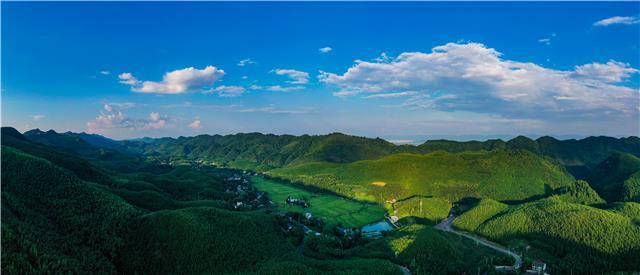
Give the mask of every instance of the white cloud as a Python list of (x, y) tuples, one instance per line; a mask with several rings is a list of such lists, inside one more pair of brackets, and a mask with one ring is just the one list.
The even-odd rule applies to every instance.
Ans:
[(37, 114), (38, 115), (33, 115), (31, 116), (32, 120), (37, 121), (39, 121), (47, 117), (45, 115)]
[(110, 129), (129, 129), (134, 130), (143, 129), (147, 130), (152, 129), (161, 129), (169, 126), (169, 120), (167, 116), (163, 116), (156, 112), (151, 112), (147, 118), (141, 119), (130, 118), (120, 111), (116, 111), (112, 109), (112, 111), (108, 111), (108, 113), (102, 113), (92, 121), (87, 123), (87, 131), (93, 133), (98, 133)]
[(616, 16), (604, 19), (603, 19), (594, 23), (593, 25), (596, 26), (607, 26), (615, 24), (622, 24), (626, 25), (637, 24), (640, 22), (640, 19), (636, 17), (628, 16)]
[(160, 113), (154, 112), (149, 113), (149, 118), (145, 123), (143, 127), (145, 129), (160, 129), (165, 128), (167, 124), (167, 120), (166, 117), (161, 117)]
[(116, 113), (102, 114), (98, 116), (95, 120), (87, 123), (88, 132), (99, 132), (104, 129), (123, 128), (135, 128), (135, 122), (129, 118), (125, 116), (121, 111)]
[(188, 101), (185, 101), (181, 103), (178, 103), (162, 105), (159, 107), (166, 108), (187, 108), (193, 106), (192, 102)]
[(242, 95), (246, 90), (244, 87), (240, 86), (226, 86), (222, 85), (215, 88), (207, 92), (210, 93), (216, 93), (220, 96), (225, 97), (233, 97)]
[(131, 90), (135, 92), (148, 93), (175, 94), (185, 93), (191, 91), (202, 91), (211, 86), (218, 79), (225, 75), (224, 71), (213, 66), (208, 66), (203, 69), (198, 69), (191, 67), (166, 73), (163, 77), (163, 80), (159, 82), (149, 81), (145, 81), (141, 82), (130, 73), (124, 73), (119, 75), (120, 83), (126, 84), (132, 86)]
[(306, 88), (303, 86), (291, 86), (285, 87), (278, 85), (266, 86), (254, 85), (256, 84), (249, 86), (250, 91), (251, 90), (263, 90), (279, 92), (287, 92), (300, 90), (304, 90)]
[(105, 70), (98, 72), (103, 75), (109, 75), (112, 73), (110, 71)]
[(283, 87), (279, 85), (274, 85), (272, 86), (268, 86), (263, 89), (265, 89), (269, 91), (283, 92), (287, 92), (301, 90), (306, 89), (302, 86), (297, 86)]
[(104, 103), (103, 105), (103, 109), (108, 112), (113, 112), (119, 110), (131, 109), (137, 106), (137, 104), (133, 102), (110, 102), (108, 103)]
[(278, 75), (285, 75), (293, 80), (287, 81), (288, 83), (293, 84), (307, 84), (309, 80), (309, 74), (306, 72), (296, 70), (292, 69), (275, 69), (274, 72)]
[(257, 63), (254, 61), (250, 59), (252, 58), (245, 58), (247, 59), (240, 60), (238, 64), (236, 65), (239, 66), (244, 67), (244, 66), (253, 64)]
[(332, 51), (333, 49), (330, 47), (323, 47), (319, 49), (319, 52), (322, 53), (328, 53)]
[(271, 106), (267, 106), (269, 107), (261, 107), (242, 109), (238, 109), (237, 112), (250, 113), (263, 113), (282, 114), (304, 114), (309, 112), (309, 110), (291, 110), (281, 109)]
[(621, 82), (625, 79), (629, 78), (631, 75), (639, 72), (638, 70), (633, 68), (627, 63), (619, 62), (611, 60), (604, 64), (598, 63), (594, 63), (577, 66), (573, 75), (577, 77), (603, 82)]
[(393, 59), (389, 56), (388, 56), (386, 52), (382, 52), (379, 57), (378, 57), (373, 60), (379, 63), (386, 63), (392, 60)]
[(242, 76), (241, 78), (244, 80), (248, 79), (248, 76)]
[(550, 45), (551, 43), (551, 38), (541, 38), (543, 39), (539, 39), (538, 42), (546, 45)]
[(190, 128), (196, 130), (201, 128), (201, 122), (199, 118), (197, 118), (187, 126)]
[(397, 145), (410, 144), (414, 142), (414, 140), (408, 139), (389, 139), (386, 141), (393, 143)]
[(379, 98), (390, 98), (403, 97), (415, 95), (418, 93), (414, 91), (407, 91), (403, 92), (389, 93), (375, 94), (363, 97), (364, 98), (370, 99)]
[(352, 96), (360, 94), (389, 94), (416, 91), (420, 92), (409, 98), (404, 106), (449, 111), (461, 110), (482, 113), (490, 113), (510, 117), (551, 117), (562, 114), (569, 116), (599, 113), (638, 114), (637, 105), (640, 91), (636, 89), (610, 83), (622, 81), (638, 71), (623, 63), (612, 61), (605, 64), (594, 63), (576, 67), (575, 71), (564, 71), (546, 68), (530, 63), (502, 59), (499, 52), (482, 44), (476, 43), (459, 44), (451, 43), (431, 49), (431, 53), (413, 52), (406, 52), (389, 62), (372, 62), (358, 61), (343, 74), (321, 72), (318, 77), (321, 82), (335, 86), (340, 89), (333, 95), (340, 96)]
[(122, 73), (118, 75), (118, 78), (120, 79), (119, 83), (129, 85), (133, 86), (138, 85), (139, 81), (130, 73)]

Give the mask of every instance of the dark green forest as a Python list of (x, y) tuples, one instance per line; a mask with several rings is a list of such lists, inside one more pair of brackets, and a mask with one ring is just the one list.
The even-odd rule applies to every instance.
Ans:
[[(603, 273), (640, 271), (640, 138), (591, 137), (578, 140), (560, 140), (550, 137), (461, 142), (434, 139), (417, 146), (395, 145), (384, 140), (351, 136), (338, 133), (316, 136), (267, 135), (257, 133), (116, 141), (96, 134), (31, 130), (23, 134), (10, 127), (1, 128), (2, 201), (2, 272), (9, 274), (91, 273), (112, 274), (186, 274), (201, 273), (312, 274), (429, 274), (496, 273), (495, 266), (514, 265), (514, 258), (460, 236), (433, 227), (453, 215), (452, 228), (488, 239), (522, 256), (523, 266), (514, 272), (524, 272), (535, 261), (545, 261), (548, 273)], [(360, 233), (364, 229), (326, 223), (326, 217), (308, 215), (279, 205), (252, 184), (251, 177), (260, 177), (298, 188), (306, 194), (351, 200), (359, 205), (375, 205), (387, 210), (386, 216), (399, 219), (393, 229), (372, 237)]]

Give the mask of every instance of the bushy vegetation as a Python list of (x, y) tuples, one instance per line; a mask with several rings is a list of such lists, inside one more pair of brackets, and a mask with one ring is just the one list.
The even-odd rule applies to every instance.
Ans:
[(480, 225), (489, 219), (504, 211), (508, 209), (508, 205), (501, 203), (491, 199), (481, 199), (474, 207), (455, 218), (452, 225), (456, 228), (467, 231), (472, 232), (476, 230)]
[(575, 203), (579, 204), (590, 205), (598, 205), (606, 203), (591, 187), (587, 182), (582, 180), (579, 180), (574, 182), (571, 186), (558, 189), (556, 193), (555, 197), (565, 202)]
[(496, 140), (462, 142), (442, 140), (430, 140), (418, 146), (406, 145), (397, 146), (383, 140), (350, 136), (338, 133), (317, 136), (265, 135), (256, 133), (222, 136), (203, 135), (187, 138), (183, 137), (176, 139), (169, 138), (126, 141), (122, 143), (128, 150), (168, 158), (205, 159), (235, 165), (239, 164), (246, 168), (250, 167), (263, 170), (318, 161), (334, 163), (345, 163), (369, 159), (375, 159), (396, 153), (429, 153), (439, 151), (458, 153), (467, 151), (516, 150), (524, 150), (552, 158), (566, 167), (578, 178), (582, 179), (588, 175), (589, 170), (615, 152), (624, 152), (640, 157), (640, 138), (636, 137), (621, 138), (601, 137), (590, 137), (583, 139), (558, 140), (551, 137), (541, 137), (535, 140), (520, 136), (508, 141)]
[(620, 202), (616, 203), (612, 203), (608, 209), (615, 212), (628, 217), (633, 220), (636, 224), (640, 225), (640, 203), (630, 202)]
[(506, 243), (518, 239), (525, 239), (538, 249), (543, 250), (553, 256), (543, 259), (550, 264), (553, 273), (585, 273), (611, 271), (631, 271), (640, 269), (640, 264), (637, 260), (640, 256), (640, 227), (629, 218), (611, 211), (603, 210), (583, 205), (563, 202), (556, 198), (552, 198), (510, 207), (503, 212), (489, 219), (476, 228), (476, 232), (495, 240)]
[(136, 209), (98, 185), (80, 179), (70, 172), (60, 168), (46, 160), (32, 156), (10, 147), (2, 145), (2, 271), (11, 274), (54, 273), (115, 273), (117, 269), (111, 261), (118, 253), (124, 242), (121, 236), (125, 230), (130, 219), (139, 213)]
[(413, 224), (393, 232), (383, 238), (373, 241), (364, 247), (355, 249), (351, 253), (364, 257), (385, 257), (401, 265), (409, 267), (414, 274), (455, 274), (492, 272), (495, 265), (509, 265), (513, 263), (513, 259), (508, 256), (478, 244), (470, 240), (454, 234), (437, 230), (429, 226), (418, 224)]
[(294, 256), (294, 247), (287, 242), (272, 217), (258, 213), (245, 213), (231, 212), (209, 207), (200, 207), (166, 211), (160, 211), (142, 216), (133, 221), (130, 234), (127, 239), (128, 245), (124, 248), (119, 260), (124, 269), (135, 273), (154, 274), (197, 274), (217, 272), (221, 273), (256, 270), (258, 266), (268, 260)]
[(148, 155), (157, 155), (168, 158), (202, 159), (223, 163), (240, 165), (244, 167), (279, 167), (291, 164), (313, 161), (323, 161), (339, 163), (350, 162), (363, 159), (375, 159), (396, 152), (402, 151), (403, 149), (381, 139), (371, 139), (346, 135), (337, 133), (319, 136), (267, 135), (256, 133), (223, 136), (217, 135), (204, 135), (188, 138), (183, 137), (176, 139), (167, 138), (133, 141), (127, 141), (123, 143), (129, 150), (138, 152)]
[(640, 171), (637, 171), (630, 176), (623, 182), (622, 191), (622, 201), (627, 201), (640, 202)]
[[(313, 163), (272, 170), (272, 174), (316, 185), (348, 196), (365, 199), (373, 199), (380, 202), (410, 197), (415, 195), (441, 197), (454, 201), (467, 197), (484, 197), (500, 200), (514, 201), (531, 199), (537, 196), (551, 195), (556, 188), (570, 185), (574, 179), (562, 168), (528, 151), (517, 151), (500, 150), (456, 153), (437, 152), (423, 155), (413, 154), (397, 154), (374, 160), (368, 160), (345, 164), (325, 163)], [(373, 184), (377, 182), (385, 182), (384, 186)]]
[(622, 201), (636, 201), (640, 200), (640, 172), (640, 159), (630, 154), (615, 153), (596, 166), (590, 175), (587, 180), (602, 197), (609, 202)]
[[(333, 261), (317, 261), (297, 254), (293, 245), (275, 221), (273, 216), (262, 211), (234, 212), (222, 209), (227, 207), (225, 192), (220, 192), (220, 179), (228, 176), (229, 170), (180, 166), (160, 174), (145, 172), (108, 174), (71, 152), (63, 153), (47, 146), (29, 141), (16, 132), (5, 135), (3, 130), (2, 165), (2, 272), (9, 274), (92, 273), (200, 273), (241, 272), (306, 274), (310, 273), (325, 274), (339, 273), (368, 274), (375, 272), (385, 274), (400, 274), (398, 267), (388, 261), (376, 259), (344, 259)], [(84, 170), (96, 170), (104, 181), (100, 184), (80, 179), (76, 174)], [(9, 143), (23, 147), (42, 156), (37, 157), (5, 145)], [(218, 200), (211, 199), (220, 196)]]
[(399, 201), (393, 204), (393, 213), (400, 218), (405, 217), (414, 217), (424, 221), (430, 224), (436, 224), (447, 218), (452, 207), (452, 203), (446, 199), (438, 198), (420, 197), (416, 196), (405, 200)]
[[(618, 139), (602, 137), (562, 141), (547, 137), (532, 140), (522, 136), (509, 141), (463, 142), (431, 141), (419, 146), (397, 146), (382, 140), (343, 135), (303, 136), (248, 134), (115, 141), (98, 135), (31, 131), (24, 136), (12, 128), (2, 127), (2, 271), (8, 274), (59, 273), (144, 273), (369, 274), (402, 274), (398, 265), (409, 267), (414, 274), (491, 273), (494, 265), (511, 265), (512, 258), (453, 234), (436, 230), (429, 226), (446, 218), (452, 207), (459, 216), (454, 220), (453, 227), (479, 234), (524, 253), (526, 260), (541, 259), (550, 264), (551, 273), (597, 273), (640, 270), (640, 207), (638, 203), (640, 191), (640, 140), (636, 137)], [(381, 219), (386, 212), (403, 217), (407, 226), (372, 240), (342, 233), (334, 226), (357, 227)], [(255, 177), (244, 187), (226, 178), (242, 172), (219, 167), (240, 167), (284, 177), (294, 182)], [(329, 222), (318, 225), (307, 225), (316, 231), (305, 235), (300, 219), (292, 222), (281, 213), (290, 211), (293, 216), (308, 212)], [(308, 200), (312, 207), (304, 208), (283, 204), (287, 196)], [(278, 205), (272, 206), (257, 197), (261, 190)], [(588, 182), (574, 180), (566, 171), (585, 176)], [(601, 196), (608, 201), (626, 201), (605, 204)], [(236, 208), (238, 202), (248, 203)]]

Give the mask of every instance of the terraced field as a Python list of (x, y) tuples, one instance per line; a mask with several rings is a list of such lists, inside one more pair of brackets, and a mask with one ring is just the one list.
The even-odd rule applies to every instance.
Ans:
[[(255, 187), (259, 190), (267, 193), (270, 199), (276, 203), (284, 210), (304, 213), (308, 212), (318, 217), (324, 218), (329, 225), (334, 225), (340, 223), (344, 226), (351, 227), (359, 227), (383, 219), (386, 210), (380, 205), (355, 201), (329, 194), (313, 193), (294, 186), (259, 177), (252, 177), (252, 181)], [(304, 199), (312, 205), (306, 209), (299, 206), (286, 204), (285, 201), (288, 196), (293, 198)]]

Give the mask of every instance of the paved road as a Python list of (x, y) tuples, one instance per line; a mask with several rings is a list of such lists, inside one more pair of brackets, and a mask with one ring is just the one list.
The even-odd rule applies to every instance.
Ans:
[(452, 213), (448, 218), (435, 226), (435, 228), (444, 231), (453, 233), (467, 238), (475, 241), (485, 246), (506, 254), (512, 256), (515, 260), (514, 265), (506, 267), (501, 267), (501, 269), (506, 270), (516, 270), (520, 268), (522, 264), (522, 260), (520, 256), (512, 251), (509, 250), (500, 245), (487, 240), (483, 238), (478, 237), (466, 232), (457, 231), (451, 228), (451, 225), (455, 217)]
[(401, 265), (396, 265), (400, 268), (404, 275), (410, 275), (412, 274), (410, 270), (406, 267)]

